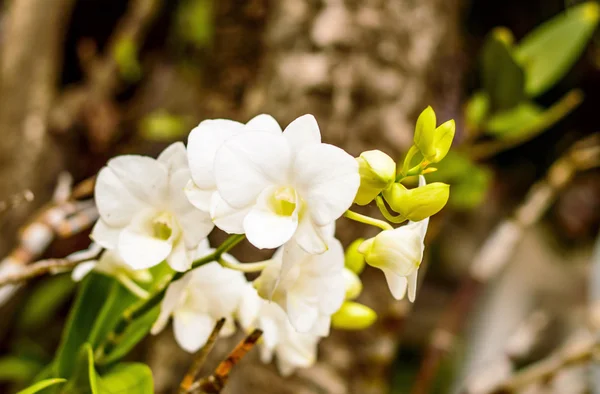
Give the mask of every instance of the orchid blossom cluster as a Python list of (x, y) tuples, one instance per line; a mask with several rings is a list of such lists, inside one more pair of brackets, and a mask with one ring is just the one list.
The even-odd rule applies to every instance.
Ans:
[[(195, 352), (204, 345), (218, 319), (227, 319), (221, 335), (226, 336), (236, 332), (236, 322), (245, 330), (260, 328), (263, 332), (261, 359), (268, 363), (275, 357), (280, 372), (285, 375), (315, 363), (319, 339), (329, 335), (331, 327), (355, 329), (367, 328), (377, 318), (373, 309), (354, 301), (363, 288), (359, 276), (365, 263), (382, 270), (394, 299), (415, 298), (417, 274), (423, 255), (424, 243), (429, 217), (443, 207), (448, 197), (448, 186), (441, 184), (425, 184), (424, 174), (433, 170), (427, 165), (439, 162), (449, 149), (454, 132), (453, 122), (435, 127), (435, 115), (429, 107), (418, 119), (414, 145), (408, 153), (403, 168), (399, 172), (393, 159), (379, 151), (364, 152), (356, 159), (338, 147), (322, 142), (318, 123), (312, 115), (301, 116), (282, 129), (274, 118), (268, 115), (258, 115), (245, 124), (225, 119), (205, 120), (190, 132), (187, 148), (180, 141), (168, 147), (156, 158), (128, 155), (113, 158), (98, 174), (95, 195), (100, 217), (91, 234), (92, 240), (106, 250), (99, 260), (79, 265), (72, 277), (79, 280), (91, 270), (113, 276), (140, 298), (146, 297), (148, 290), (142, 284), (152, 281), (152, 267), (165, 266), (171, 278), (151, 333), (158, 334), (172, 318), (175, 340), (186, 351)], [(269, 260), (243, 264), (227, 253), (219, 254), (218, 260), (199, 265), (195, 263), (212, 253), (207, 238), (215, 226), (234, 237), (244, 237), (258, 249), (277, 249)], [(384, 229), (372, 239), (355, 242), (346, 252), (335, 236), (335, 223), (341, 216)], [(387, 221), (379, 220), (349, 210), (352, 204), (365, 205), (375, 201)], [(402, 183), (419, 176), (418, 188), (408, 189)], [(407, 220), (411, 223), (394, 229), (390, 223), (400, 223)], [(252, 282), (245, 274), (257, 272)], [(387, 205), (399, 215), (390, 214)]]

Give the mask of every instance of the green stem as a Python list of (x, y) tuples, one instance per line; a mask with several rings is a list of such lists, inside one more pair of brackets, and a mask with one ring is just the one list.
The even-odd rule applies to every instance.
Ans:
[(347, 210), (344, 214), (344, 216), (352, 220), (377, 227), (383, 230), (393, 230), (393, 227), (388, 223), (384, 221), (380, 220), (364, 215), (358, 213), (350, 210)]
[(418, 151), (418, 149), (414, 144), (408, 151), (404, 161), (402, 170), (401, 174), (398, 175), (398, 177), (403, 178), (408, 171), (410, 166), (410, 164), (415, 155)]
[[(120, 341), (124, 332), (133, 321), (141, 317), (151, 310), (160, 303), (164, 296), (168, 287), (168, 283), (147, 299), (141, 301), (133, 305), (125, 310), (113, 329), (99, 346), (95, 353), (96, 365), (102, 365), (106, 356), (111, 352)], [(205, 264), (215, 261), (219, 261), (222, 255), (231, 249), (245, 238), (245, 235), (240, 235), (236, 234), (230, 236), (212, 253), (194, 261), (190, 270), (197, 268)], [(185, 272), (177, 272), (171, 279), (169, 283), (177, 280), (184, 276)]]
[(399, 224), (407, 220), (406, 218), (405, 218), (400, 214), (396, 216), (389, 212), (381, 196), (377, 196), (376, 198), (376, 202), (377, 206), (378, 207), (385, 218), (387, 220), (393, 223), (398, 224)]

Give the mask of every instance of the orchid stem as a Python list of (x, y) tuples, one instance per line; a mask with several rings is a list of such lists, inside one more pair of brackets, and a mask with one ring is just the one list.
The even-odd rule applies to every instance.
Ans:
[(377, 227), (383, 230), (393, 230), (393, 227), (388, 223), (384, 221), (380, 220), (364, 215), (358, 213), (350, 210), (347, 210), (344, 214), (344, 216), (352, 220)]
[(399, 224), (407, 220), (407, 219), (400, 214), (398, 215), (394, 215), (390, 212), (388, 210), (381, 196), (377, 196), (375, 201), (376, 201), (377, 206), (380, 210), (380, 211), (385, 218), (387, 220), (393, 223), (398, 224)]
[(128, 290), (133, 294), (139, 298), (145, 300), (149, 298), (149, 293), (138, 285), (137, 283), (125, 274), (117, 274), (116, 279)]
[[(121, 340), (124, 332), (130, 324), (150, 311), (160, 303), (164, 296), (169, 285), (167, 284), (148, 298), (137, 303), (131, 306), (125, 310), (112, 331), (107, 335), (105, 340), (101, 343), (95, 353), (96, 364), (101, 365), (105, 363), (105, 358), (115, 347)], [(191, 269), (194, 269), (208, 263), (215, 261), (219, 261), (222, 255), (230, 250), (246, 237), (242, 234), (237, 234), (229, 236), (213, 253), (193, 261)], [(177, 272), (171, 279), (169, 283), (177, 280), (184, 276), (185, 272)]]

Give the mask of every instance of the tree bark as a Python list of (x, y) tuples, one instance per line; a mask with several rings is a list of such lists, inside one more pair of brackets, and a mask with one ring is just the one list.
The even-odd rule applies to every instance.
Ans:
[(64, 31), (73, 6), (74, 0), (14, 0), (9, 3), (3, 29), (0, 69), (0, 128), (3, 140), (0, 146), (0, 201), (4, 201), (10, 196), (28, 189), (34, 192), (37, 201), (33, 204), (22, 204), (0, 215), (0, 231), (3, 235), (0, 245), (0, 255), (4, 255), (16, 235), (16, 230), (23, 222), (32, 208), (48, 201), (58, 170), (62, 165), (61, 153), (48, 135), (47, 117), (56, 92), (57, 78), (59, 74), (62, 57)]

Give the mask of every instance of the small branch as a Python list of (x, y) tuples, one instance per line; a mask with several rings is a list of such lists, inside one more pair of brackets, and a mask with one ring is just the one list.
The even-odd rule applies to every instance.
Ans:
[(512, 393), (524, 388), (535, 382), (547, 380), (554, 376), (562, 369), (569, 366), (586, 362), (593, 358), (600, 350), (600, 337), (596, 337), (568, 345), (549, 357), (531, 365), (510, 377), (505, 381), (498, 385), (498, 388), (490, 392), (490, 394)]
[(237, 345), (227, 358), (218, 365), (213, 374), (194, 385), (190, 388), (189, 392), (195, 392), (215, 394), (221, 393), (227, 382), (230, 374), (234, 366), (238, 364), (241, 359), (253, 348), (263, 334), (262, 330), (256, 329)]
[(90, 258), (74, 259), (63, 258), (65, 259), (51, 259), (41, 260), (26, 266), (25, 266), (18, 272), (6, 275), (0, 277), (0, 287), (5, 285), (18, 283), (30, 280), (37, 277), (49, 274), (55, 274), (73, 270), (78, 264), (88, 261), (95, 257)]
[(370, 225), (379, 228), (383, 230), (393, 230), (393, 227), (388, 223), (384, 221), (380, 220), (349, 210), (347, 210), (343, 215), (347, 218), (361, 223)]
[(226, 320), (225, 318), (221, 318), (216, 324), (206, 343), (197, 353), (193, 361), (193, 362), (180, 385), (179, 393), (182, 394), (189, 392), (201, 369), (204, 365), (209, 354), (212, 350), (215, 344), (219, 334), (223, 327)]
[(515, 211), (512, 217), (506, 219), (499, 224), (474, 257), (470, 265), (469, 275), (465, 278), (444, 312), (437, 327), (434, 331), (419, 370), (412, 394), (425, 394), (430, 392), (430, 387), (435, 377), (441, 360), (451, 349), (469, 311), (483, 285), (495, 277), (509, 262), (522, 238), (523, 233), (538, 221), (551, 205), (557, 195), (571, 180), (577, 172), (589, 169), (600, 165), (600, 134), (596, 134), (578, 142), (551, 166), (544, 178), (532, 186), (524, 201)]

